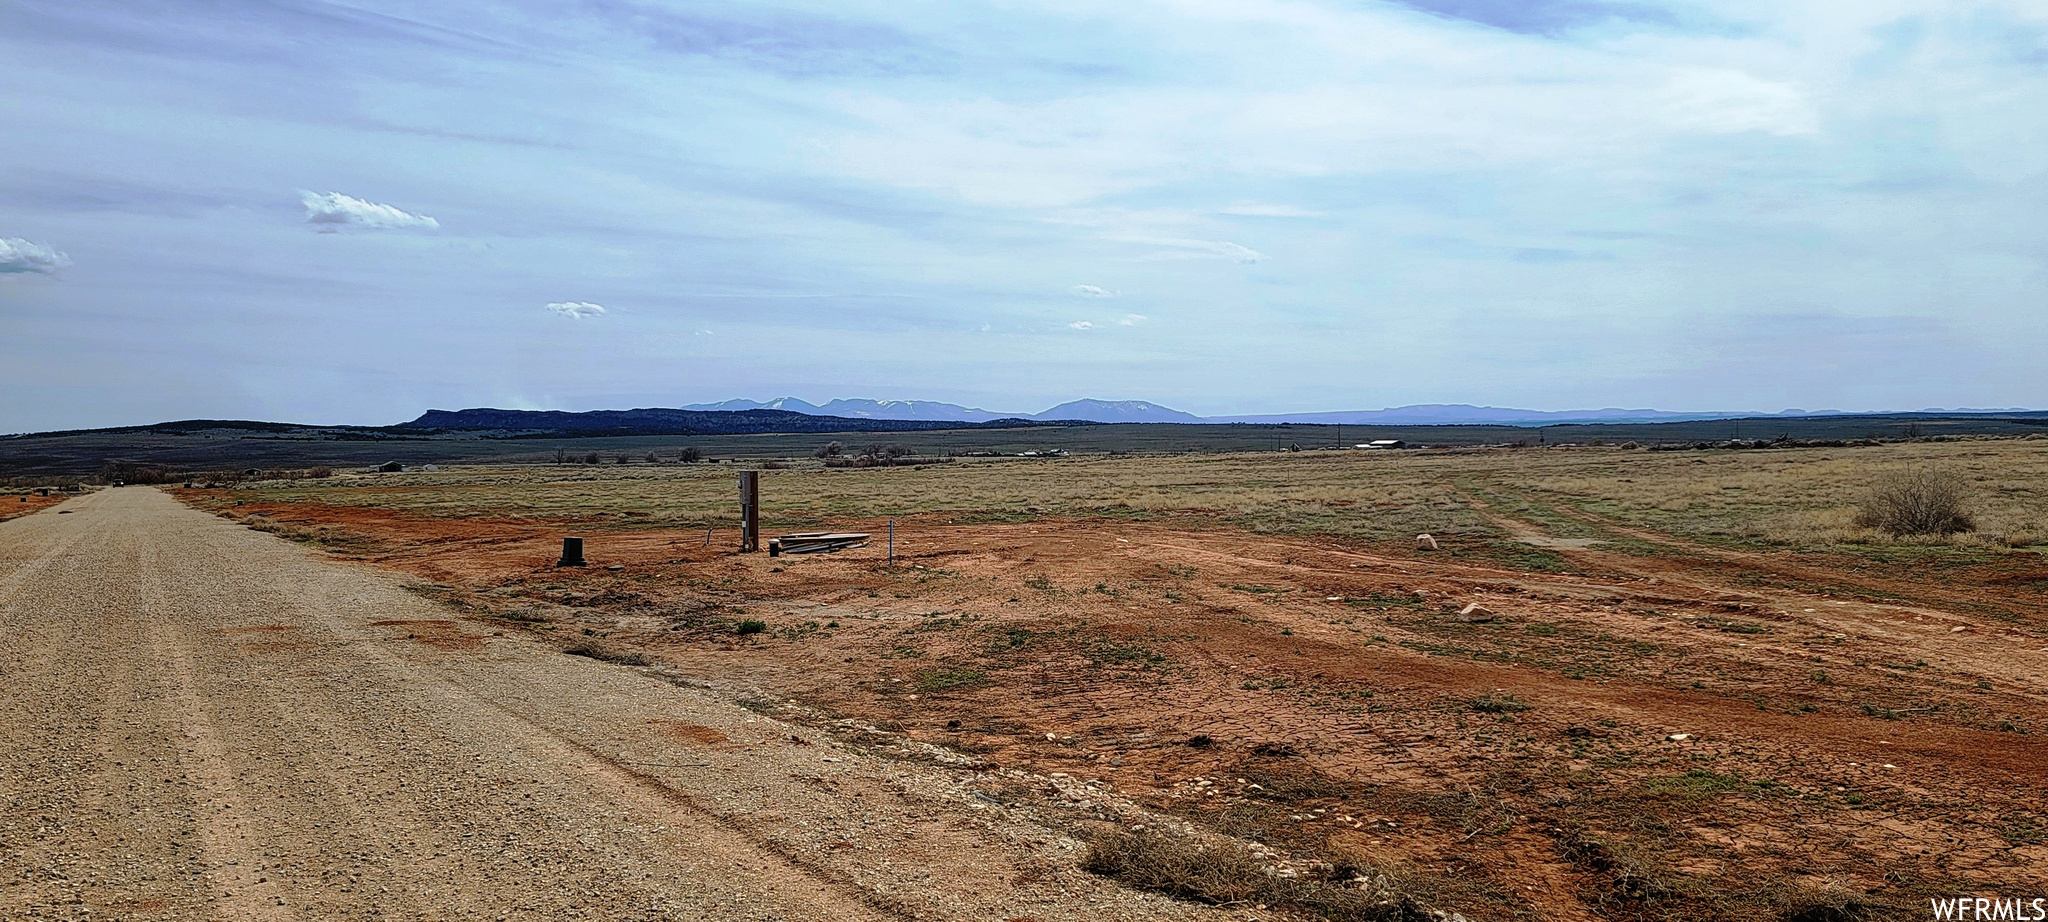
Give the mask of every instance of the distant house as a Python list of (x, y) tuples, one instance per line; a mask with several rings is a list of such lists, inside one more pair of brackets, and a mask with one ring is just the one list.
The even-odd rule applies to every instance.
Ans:
[(391, 473), (404, 471), (405, 467), (402, 463), (395, 461), (389, 461), (379, 465), (374, 469), (378, 472)]
[(1376, 450), (1402, 449), (1407, 447), (1405, 441), (1392, 439), (1383, 439), (1355, 445), (1357, 449)]

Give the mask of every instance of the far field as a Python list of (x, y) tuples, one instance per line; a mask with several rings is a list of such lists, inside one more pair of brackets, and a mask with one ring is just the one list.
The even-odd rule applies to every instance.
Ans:
[(1536, 427), (1497, 425), (1376, 426), (1308, 424), (1064, 424), (890, 432), (706, 434), (583, 434), (522, 430), (451, 430), (303, 425), (259, 422), (190, 421), (122, 428), (0, 436), (0, 482), (60, 483), (110, 472), (110, 466), (144, 466), (175, 471), (233, 471), (313, 467), (364, 468), (392, 460), (407, 464), (529, 464), (597, 452), (609, 463), (622, 455), (637, 462), (651, 453), (671, 461), (685, 448), (724, 461), (804, 457), (832, 438), (857, 449), (872, 444), (898, 444), (923, 455), (1015, 454), (1055, 449), (1075, 454), (1139, 453), (1150, 454), (1332, 449), (1384, 438), (1432, 447), (1535, 446), (1625, 444), (1672, 447), (1737, 440), (1845, 441), (1935, 437), (2018, 436), (2048, 432), (2048, 411), (2001, 414), (1922, 414), (1702, 420), (1654, 423), (1564, 424)]
[[(418, 575), (421, 591), (499, 629), (553, 637), (569, 653), (666, 668), (777, 713), (801, 703), (823, 723), (910, 758), (918, 741), (1038, 778), (1093, 779), (1127, 797), (1241, 841), (1304, 880), (1383, 871), (1423, 902), (1481, 919), (1924, 919), (1927, 896), (2034, 893), (2048, 850), (2048, 439), (2004, 438), (1820, 448), (1655, 451), (1605, 446), (972, 459), (889, 468), (829, 469), (806, 459), (762, 474), (767, 534), (825, 528), (873, 532), (872, 546), (829, 556), (738, 555), (733, 465), (507, 464), (174, 489), (186, 501), (345, 557)], [(1977, 529), (1946, 538), (1895, 539), (1855, 524), (1854, 505), (1878, 475), (1919, 467), (1962, 476)], [(986, 772), (988, 801), (1062, 809), (1059, 787)], [(587, 537), (591, 568), (553, 568), (561, 536)], [(1072, 824), (1117, 842), (1099, 816), (1076, 810)], [(1355, 917), (1304, 896), (1300, 911)], [(889, 520), (895, 520), (896, 566), (883, 558)], [(1180, 895), (1225, 900), (1196, 879)], [(1133, 884), (1162, 883), (1122, 866)]]

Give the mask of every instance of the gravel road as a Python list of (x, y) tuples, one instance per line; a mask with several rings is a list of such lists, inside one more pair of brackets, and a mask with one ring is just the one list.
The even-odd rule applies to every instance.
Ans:
[(296, 919), (1083, 920), (1245, 918), (1125, 890), (1074, 869), (1078, 842), (968, 795), (960, 771), (869, 758), (830, 739), (639, 670), (579, 658), (457, 618), (388, 575), (327, 560), (302, 547), (187, 508), (153, 488), (106, 489), (0, 526), (0, 916), (9, 919)]

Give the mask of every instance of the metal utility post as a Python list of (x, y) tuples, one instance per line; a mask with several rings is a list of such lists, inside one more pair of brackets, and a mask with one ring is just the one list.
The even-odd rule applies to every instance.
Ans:
[(759, 480), (759, 471), (744, 471), (739, 473), (739, 487), (741, 507), (741, 553), (751, 553), (758, 550), (759, 522), (758, 490)]
[(580, 537), (564, 537), (562, 554), (556, 565), (560, 567), (582, 567), (587, 565), (584, 556), (584, 539)]

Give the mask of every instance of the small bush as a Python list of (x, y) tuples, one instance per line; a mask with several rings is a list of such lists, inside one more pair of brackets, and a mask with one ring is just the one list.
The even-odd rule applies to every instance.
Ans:
[[(1416, 922), (1441, 916), (1430, 914), (1396, 889), (1393, 881), (1368, 869), (1345, 866), (1331, 868), (1345, 880), (1277, 876), (1261, 858), (1237, 842), (1226, 840), (1208, 843), (1148, 831), (1111, 833), (1093, 841), (1082, 863), (1084, 870), (1118, 880), (1128, 886), (1213, 905), (1263, 905), (1334, 922)], [(1348, 877), (1353, 874), (1377, 883), (1362, 887)]]
[(767, 624), (760, 620), (743, 620), (737, 627), (737, 633), (741, 635), (747, 635), (763, 633), (767, 630)]
[(1276, 882), (1259, 859), (1242, 846), (1226, 841), (1206, 846), (1175, 837), (1157, 834), (1132, 833), (1107, 835), (1093, 842), (1082, 864), (1085, 870), (1122, 881), (1129, 886), (1211, 904), (1249, 903), (1268, 896)]
[(650, 662), (644, 654), (634, 651), (624, 651), (590, 641), (586, 641), (572, 646), (563, 651), (568, 654), (626, 666), (645, 666)]
[(1472, 700), (1469, 704), (1472, 710), (1487, 713), (1509, 713), (1529, 710), (1531, 706), (1519, 700), (1512, 695), (1485, 695)]
[(1975, 524), (1965, 507), (1965, 486), (1961, 477), (1951, 472), (1926, 469), (1916, 469), (1888, 475), (1880, 479), (1862, 501), (1856, 520), (1857, 525), (1879, 529), (1896, 536), (1945, 535), (1974, 530)]

